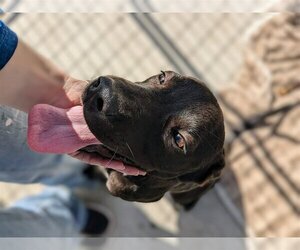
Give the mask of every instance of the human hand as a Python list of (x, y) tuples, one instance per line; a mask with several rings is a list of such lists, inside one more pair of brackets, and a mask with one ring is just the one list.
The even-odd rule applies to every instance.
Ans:
[(86, 87), (88, 86), (89, 82), (85, 80), (82, 80), (76, 79), (70, 76), (66, 76), (62, 85), (57, 95), (55, 95), (50, 99), (48, 104), (61, 108), (70, 108), (74, 106), (81, 105), (81, 97)]

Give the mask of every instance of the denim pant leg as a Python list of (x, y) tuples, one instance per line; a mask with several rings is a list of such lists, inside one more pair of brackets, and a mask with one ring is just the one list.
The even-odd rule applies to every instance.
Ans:
[(23, 183), (41, 183), (49, 185), (57, 185), (61, 184), (69, 186), (81, 185), (87, 181), (85, 177), (82, 174), (85, 165), (79, 161), (65, 155), (45, 154), (36, 153), (30, 150), (27, 144), (27, 114), (17, 110), (4, 106), (0, 106), (0, 181), (6, 182)]
[[(27, 115), (24, 113), (11, 108), (0, 106), (0, 181), (20, 183), (42, 183), (50, 185), (62, 184), (68, 186), (86, 185), (88, 181), (82, 174), (84, 167), (82, 163), (67, 156), (60, 155), (40, 154), (32, 152), (27, 145)], [(12, 207), (4, 210), (0, 210), (0, 236), (72, 236), (77, 235), (84, 224), (86, 209), (82, 203), (71, 194), (69, 190), (62, 188), (50, 188), (39, 195), (26, 198), (18, 202)]]
[(70, 191), (70, 190), (64, 187), (49, 187), (40, 194), (39, 195), (31, 196), (19, 201), (11, 207), (7, 209), (0, 210), (0, 237), (74, 237), (78, 236), (80, 231), (86, 223), (86, 209), (83, 203), (80, 202)]

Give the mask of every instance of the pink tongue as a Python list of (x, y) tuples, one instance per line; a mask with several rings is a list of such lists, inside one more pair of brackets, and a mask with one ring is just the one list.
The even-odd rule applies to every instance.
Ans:
[(83, 113), (83, 106), (76, 106), (70, 109), (61, 109), (45, 104), (38, 104), (31, 109), (28, 120), (29, 124), (28, 129), (28, 143), (31, 149), (38, 152), (47, 153), (54, 153), (61, 154), (74, 152), (86, 146), (93, 144), (98, 144), (100, 143), (90, 131), (85, 121)]

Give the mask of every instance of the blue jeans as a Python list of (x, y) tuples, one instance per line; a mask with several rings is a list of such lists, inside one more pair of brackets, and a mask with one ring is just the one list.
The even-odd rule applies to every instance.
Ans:
[[(48, 185), (63, 185), (69, 187), (73, 187), (82, 185), (86, 185), (88, 181), (82, 173), (85, 166), (80, 162), (67, 156), (62, 155), (40, 154), (31, 151), (27, 145), (27, 114), (8, 107), (0, 106), (0, 181), (5, 182), (24, 183), (42, 183)], [(42, 194), (35, 196), (26, 198), (18, 202), (8, 209), (0, 210), (0, 237), (19, 236), (75, 236), (85, 224), (86, 218), (86, 209), (82, 202), (72, 195), (70, 189), (63, 187), (48, 187)]]

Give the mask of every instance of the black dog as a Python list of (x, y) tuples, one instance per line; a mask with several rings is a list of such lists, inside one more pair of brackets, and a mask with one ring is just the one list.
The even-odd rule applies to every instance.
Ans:
[(210, 188), (220, 177), (221, 171), (225, 164), (223, 151), (224, 137), (224, 124), (222, 112), (216, 99), (208, 88), (201, 82), (195, 78), (183, 76), (171, 71), (167, 71), (138, 83), (134, 83), (124, 79), (113, 76), (100, 77), (89, 84), (83, 96), (84, 115), (91, 132), (104, 144), (100, 146), (92, 146), (82, 149), (89, 152), (97, 152), (105, 157), (121, 160), (125, 163), (136, 167), (147, 172), (147, 176), (126, 176), (113, 170), (108, 171), (107, 187), (112, 194), (129, 201), (152, 202), (161, 199), (166, 192), (170, 191), (175, 201), (187, 208), (192, 207), (203, 193)]

